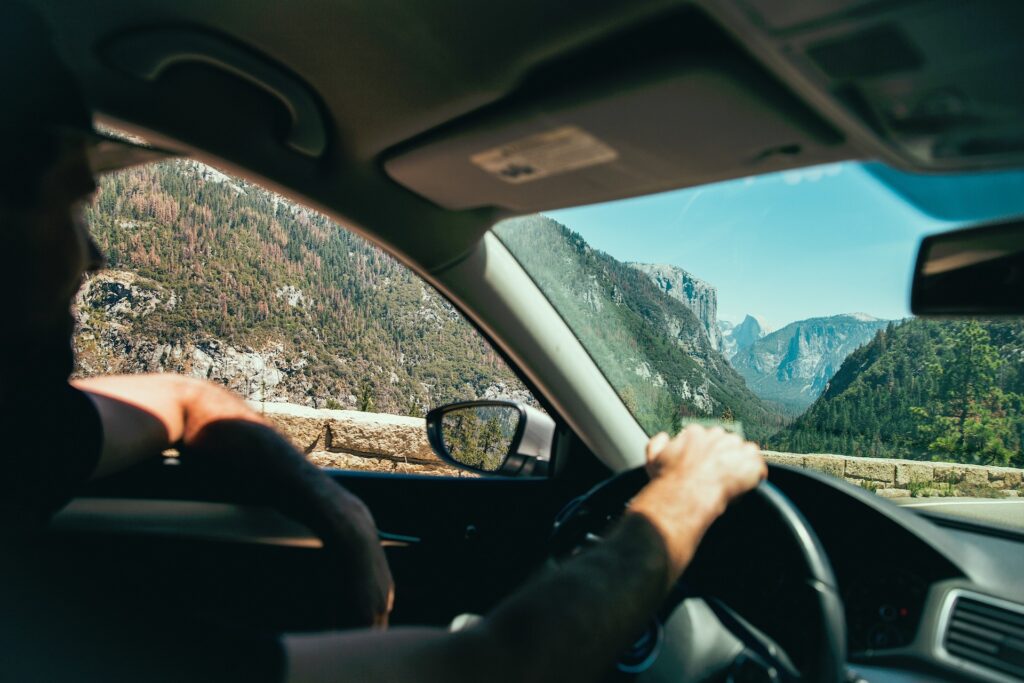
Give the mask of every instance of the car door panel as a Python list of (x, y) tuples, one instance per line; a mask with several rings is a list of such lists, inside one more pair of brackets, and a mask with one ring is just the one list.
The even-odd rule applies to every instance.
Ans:
[[(555, 481), (544, 479), (418, 477), (335, 471), (332, 476), (366, 503), (376, 519), (396, 584), (394, 623), (444, 624), (460, 612), (483, 612), (533, 573), (544, 559), (547, 532), (560, 498)], [(230, 591), (255, 595), (265, 591), (251, 566), (276, 567), (274, 574), (309, 583), (303, 601), (316, 600), (316, 593), (328, 594), (337, 578), (319, 574), (317, 539), (243, 491), (227, 491), (202, 477), (186, 463), (171, 467), (164, 464), (149, 464), (93, 485), (54, 520), (54, 535), (75, 547), (76, 563), (153, 563), (194, 583), (193, 592), (204, 593), (202, 576), (182, 570), (176, 557), (200, 555), (217, 567), (239, 567)], [(305, 606), (307, 627), (323, 627), (325, 616)], [(287, 605), (277, 605), (281, 623), (296, 626), (304, 621), (287, 616)], [(159, 552), (160, 544), (173, 541), (175, 552)], [(92, 544), (97, 552), (84, 552)]]

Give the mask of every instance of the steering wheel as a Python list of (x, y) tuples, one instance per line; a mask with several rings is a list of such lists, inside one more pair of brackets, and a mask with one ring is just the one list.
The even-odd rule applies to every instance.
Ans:
[[(816, 534), (794, 504), (772, 484), (765, 482), (737, 501), (710, 528), (691, 563), (645, 632), (619, 660), (618, 669), (645, 681), (665, 680), (788, 681), (818, 681), (833, 683), (846, 680), (845, 617), (833, 569)], [(568, 504), (556, 518), (550, 542), (551, 555), (556, 560), (570, 556), (585, 546), (600, 542), (603, 529), (622, 514), (628, 503), (650, 479), (642, 467), (615, 475)]]

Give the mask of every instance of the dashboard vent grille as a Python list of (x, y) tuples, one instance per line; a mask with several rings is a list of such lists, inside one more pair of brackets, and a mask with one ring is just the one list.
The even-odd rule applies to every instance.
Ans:
[(946, 651), (953, 656), (1015, 678), (1024, 680), (1024, 613), (1015, 612), (989, 603), (961, 596), (953, 604), (943, 642)]

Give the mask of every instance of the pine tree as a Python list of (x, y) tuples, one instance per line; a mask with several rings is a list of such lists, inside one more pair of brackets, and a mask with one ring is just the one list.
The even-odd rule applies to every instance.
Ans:
[(1020, 452), (1021, 396), (1003, 390), (997, 383), (1006, 362), (991, 343), (990, 335), (978, 322), (970, 321), (954, 328), (948, 362), (943, 371), (938, 394), (930, 409), (918, 407), (913, 411), (919, 422), (918, 431), (935, 460), (983, 464), (1010, 465)]

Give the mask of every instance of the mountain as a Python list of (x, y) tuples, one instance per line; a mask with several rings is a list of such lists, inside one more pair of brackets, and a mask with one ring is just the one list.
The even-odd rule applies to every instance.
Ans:
[(504, 221), (495, 232), (551, 300), (648, 433), (677, 428), (681, 417), (722, 417), (741, 421), (750, 437), (763, 438), (781, 426), (781, 417), (748, 390), (743, 380), (714, 347), (700, 318), (679, 298), (668, 294), (645, 273), (589, 246), (581, 236), (545, 216), (530, 216)]
[(870, 342), (848, 356), (822, 395), (806, 412), (769, 441), (770, 447), (799, 452), (827, 452), (876, 457), (893, 457), (1023, 467), (1024, 407), (1024, 321), (928, 321), (914, 319), (879, 330)]
[(711, 285), (693, 276), (676, 265), (632, 263), (626, 264), (646, 274), (663, 292), (687, 306), (702, 324), (712, 347), (717, 350), (722, 350), (722, 338), (717, 318), (717, 290)]
[(779, 404), (786, 413), (793, 415), (799, 414), (821, 394), (846, 357), (856, 349), (870, 340), (878, 330), (889, 323), (863, 314), (847, 314), (828, 317), (813, 318), (792, 323), (757, 340), (731, 358), (732, 365), (745, 379), (751, 390), (763, 399)]
[(738, 353), (747, 349), (755, 342), (772, 331), (768, 325), (759, 317), (747, 314), (741, 323), (734, 325), (730, 322), (722, 320), (718, 323), (721, 335), (722, 343), (721, 350), (730, 360)]
[(453, 307), (392, 257), (322, 216), (253, 185), (192, 161), (178, 161), (127, 170), (103, 178), (87, 218), (95, 239), (106, 254), (110, 268), (86, 280), (76, 300), (78, 375), (120, 372), (172, 371), (212, 379), (251, 399), (418, 415), (437, 404), (463, 399), (504, 396), (530, 397), (525, 387)]

